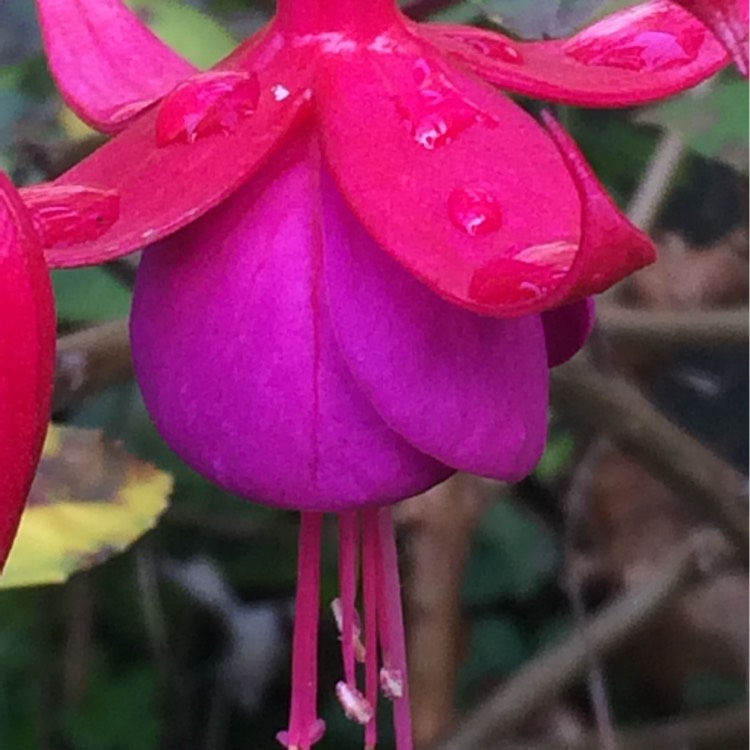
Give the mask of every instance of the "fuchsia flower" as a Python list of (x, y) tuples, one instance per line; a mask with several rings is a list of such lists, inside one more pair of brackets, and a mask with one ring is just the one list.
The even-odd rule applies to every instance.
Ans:
[[(42, 246), (62, 246), (71, 241), (96, 238), (110, 223), (100, 197), (92, 199), (96, 192), (41, 186), (25, 190), (23, 199), (7, 177), (0, 172), (0, 296), (5, 314), (0, 320), (0, 462), (3, 474), (0, 498), (0, 572), (6, 561), (39, 460), (49, 419), (52, 396), (56, 327), (54, 303), (49, 275)], [(76, 201), (75, 211), (68, 206), (71, 199)]]
[(0, 571), (4, 564), (12, 542), (40, 455), (49, 417), (55, 344), (55, 313), (51, 286), (40, 243), (28, 212), (16, 190), (4, 174), (0, 173), (0, 297), (3, 302), (4, 314), (0, 322), (0, 465), (2, 472), (0, 503)]
[[(575, 105), (624, 106), (647, 102), (691, 87), (726, 65), (728, 54), (703, 23), (673, 3), (655, 0), (606, 19), (567, 40), (521, 43), (498, 34), (460, 26), (418, 25), (403, 17), (392, 0), (281, 0), (274, 21), (209, 72), (199, 72), (162, 45), (118, 0), (38, 0), (51, 67), (69, 104), (91, 125), (117, 136), (57, 181), (24, 194), (35, 216), (63, 217), (43, 231), (49, 264), (62, 267), (103, 262), (150, 244), (139, 269), (131, 325), (135, 365), (146, 403), (165, 438), (186, 461), (222, 487), (253, 500), (302, 511), (298, 605), (293, 654), (294, 690), (289, 727), (279, 738), (290, 748), (310, 748), (325, 730), (316, 712), (316, 653), (321, 513), (340, 513), (341, 599), (335, 604), (342, 631), (344, 678), (336, 688), (347, 715), (365, 725), (366, 747), (374, 747), (378, 684), (393, 701), (398, 748), (412, 747), (395, 544), (389, 504), (432, 487), (458, 469), (504, 480), (517, 480), (532, 470), (544, 447), (549, 366), (569, 358), (583, 343), (591, 325), (590, 296), (653, 260), (653, 246), (614, 206), (569, 138), (549, 115), (541, 125), (495, 88)], [(362, 626), (354, 615), (360, 547), (365, 612)], [(356, 657), (365, 660), (364, 690), (357, 688)], [(90, 232), (92, 215), (102, 232)]]
[(674, 0), (707, 25), (716, 35), (732, 56), (739, 70), (746, 77), (750, 71), (748, 40), (749, 8), (748, 0)]

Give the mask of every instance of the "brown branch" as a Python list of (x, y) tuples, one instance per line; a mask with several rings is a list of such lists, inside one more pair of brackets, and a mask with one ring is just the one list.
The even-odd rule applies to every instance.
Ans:
[(96, 392), (109, 385), (126, 381), (133, 377), (132, 365), (128, 335), (128, 325), (126, 319), (85, 329), (59, 338), (57, 344), (57, 361), (53, 405), (53, 411), (57, 413), (83, 398)]
[(747, 521), (745, 512), (747, 487), (745, 478), (729, 464), (658, 413), (637, 389), (622, 379), (601, 375), (584, 363), (577, 360), (557, 369), (553, 375), (553, 405), (569, 419), (597, 432), (606, 434), (625, 451), (640, 461), (688, 502), (692, 503), (700, 514), (720, 527), (740, 548), (746, 557), (749, 544)]
[(694, 577), (695, 541), (691, 539), (671, 554), (647, 585), (628, 592), (572, 633), (563, 643), (549, 649), (523, 667), (504, 684), (495, 690), (486, 701), (469, 714), (453, 734), (435, 746), (433, 750), (477, 750), (491, 746), (491, 742), (523, 724), (542, 706), (586, 673), (592, 659), (610, 652), (636, 634), (652, 621)]
[(748, 342), (748, 310), (744, 308), (688, 311), (663, 311), (631, 309), (611, 304), (601, 304), (597, 311), (597, 323), (613, 340), (659, 348), (692, 346), (697, 347), (712, 347), (730, 344), (746, 346)]
[[(692, 716), (679, 717), (635, 729), (621, 730), (616, 737), (618, 750), (680, 750), (686, 748), (693, 750), (745, 750), (748, 746), (748, 718), (747, 707), (743, 706), (724, 708)], [(502, 744), (503, 750), (600, 750), (598, 736), (591, 734), (574, 743), (562, 745), (554, 742), (517, 744), (513, 743)]]
[(405, 586), (411, 700), (415, 745), (422, 747), (434, 741), (453, 723), (455, 710), (455, 691), (457, 675), (461, 659), (461, 645), (464, 625), (461, 610), (461, 591), (473, 533), (492, 498), (492, 490), (488, 483), (474, 476), (459, 474), (425, 494), (400, 504), (397, 518), (409, 526), (407, 563), (409, 571)]

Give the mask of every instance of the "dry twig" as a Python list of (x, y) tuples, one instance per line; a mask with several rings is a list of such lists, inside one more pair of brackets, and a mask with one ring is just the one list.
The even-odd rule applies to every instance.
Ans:
[(747, 484), (745, 478), (729, 464), (658, 413), (637, 389), (622, 379), (603, 376), (577, 359), (557, 369), (553, 376), (553, 403), (567, 418), (599, 433), (605, 433), (625, 451), (639, 460), (688, 502), (692, 502), (701, 515), (718, 525), (741, 549), (743, 556), (747, 555), (749, 538), (745, 513)]
[(543, 705), (567, 686), (579, 679), (589, 667), (591, 659), (610, 652), (634, 635), (655, 618), (693, 578), (694, 570), (695, 543), (691, 539), (672, 553), (654, 575), (649, 583), (625, 594), (594, 617), (584, 627), (578, 628), (561, 644), (546, 651), (523, 667), (503, 685), (496, 689), (485, 702), (469, 714), (455, 732), (435, 746), (433, 750), (479, 750), (490, 746), (490, 742), (519, 727)]
[(53, 405), (53, 411), (58, 412), (68, 407), (77, 401), (112, 384), (127, 381), (133, 374), (128, 335), (128, 320), (120, 320), (88, 328), (59, 338), (57, 344), (57, 365)]

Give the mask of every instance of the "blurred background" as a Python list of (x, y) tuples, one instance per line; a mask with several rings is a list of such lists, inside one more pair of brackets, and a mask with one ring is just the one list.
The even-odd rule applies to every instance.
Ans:
[[(617, 202), (658, 241), (660, 259), (600, 299), (599, 325), (585, 353), (555, 375), (548, 451), (535, 474), (514, 487), (461, 476), (398, 509), (417, 745), (435, 750), (597, 748), (638, 749), (747, 748), (746, 688), (748, 608), (746, 501), (748, 442), (747, 209), (748, 85), (731, 69), (714, 80), (669, 102), (639, 110), (602, 111), (557, 109)], [(65, 427), (50, 442), (31, 498), (36, 508), (64, 499), (110, 501), (125, 498), (149, 519), (131, 520), (136, 537), (163, 511), (172, 480), (171, 500), (158, 525), (120, 555), (126, 542), (91, 510), (74, 530), (42, 525), (39, 537), (23, 542), (29, 582), (68, 578), (66, 583), (0, 589), (0, 749), (9, 750), (266, 750), (286, 719), (297, 518), (228, 497), (184, 466), (159, 439), (144, 409), (130, 372), (125, 328), (137, 257), (98, 268), (54, 272), (60, 339), (54, 420)], [(63, 106), (45, 66), (32, 0), (0, 0), (0, 165), (20, 186), (51, 178), (76, 162), (102, 141)], [(211, 65), (270, 17), (273, 3), (247, 0), (134, 0), (131, 4), (162, 38), (199, 65)], [(502, 25), (520, 38), (569, 34), (591, 17), (631, 3), (595, 0), (458, 2), (418, 0), (403, 5), (414, 17)], [(321, 702), (328, 731), (320, 749), (361, 747), (360, 730), (345, 720), (332, 692), (340, 670), (334, 619), (323, 608)], [(324, 563), (324, 600), (336, 596), (335, 528), (331, 525)], [(383, 748), (390, 747), (388, 721), (383, 721)], [(59, 536), (55, 559), (44, 557)]]

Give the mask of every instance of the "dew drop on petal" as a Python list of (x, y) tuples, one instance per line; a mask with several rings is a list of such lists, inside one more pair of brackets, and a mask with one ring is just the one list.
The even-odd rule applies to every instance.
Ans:
[(445, 35), (449, 38), (461, 43), (471, 48), (471, 49), (492, 60), (512, 64), (523, 64), (523, 57), (519, 50), (510, 44), (500, 39), (495, 40), (487, 36), (480, 37), (466, 34), (450, 33)]
[(673, 24), (667, 25), (664, 9), (653, 5), (635, 7), (593, 26), (569, 40), (564, 46), (565, 53), (577, 61), (587, 65), (615, 67), (633, 71), (654, 72), (668, 71), (688, 65), (696, 60), (707, 35), (707, 31), (698, 25), (681, 26)]
[(453, 189), (448, 199), (448, 213), (453, 224), (470, 236), (483, 236), (494, 232), (500, 229), (503, 223), (502, 210), (495, 196), (486, 188), (478, 186), (464, 186)]
[(510, 258), (496, 258), (475, 271), (469, 286), (468, 294), (476, 302), (487, 305), (512, 307), (533, 302), (544, 297), (556, 288), (567, 270), (554, 264), (544, 265), (526, 262)]
[(281, 84), (277, 84), (272, 86), (271, 90), (275, 100), (278, 102), (283, 101), (289, 97), (290, 93), (289, 89)]
[(236, 129), (244, 118), (252, 114), (257, 109), (260, 93), (257, 74), (240, 72), (210, 72), (195, 76), (179, 85), (163, 99), (159, 109), (156, 124), (156, 144), (161, 147), (176, 143), (193, 143), (199, 138), (209, 135), (230, 133)]
[(563, 239), (551, 242), (533, 245), (523, 248), (513, 254), (513, 260), (544, 267), (556, 278), (563, 276), (571, 267), (578, 249), (578, 244)]
[(98, 189), (86, 186), (45, 184), (22, 189), (21, 194), (30, 213), (41, 243), (46, 248), (60, 248), (83, 242), (97, 239), (119, 218), (120, 198), (116, 191)]
[(498, 124), (492, 117), (484, 113), (464, 96), (447, 78), (442, 72), (433, 69), (430, 63), (422, 58), (414, 62), (413, 78), (416, 88), (402, 94), (397, 101), (397, 107), (403, 118), (406, 126), (417, 144), (430, 151), (449, 144), (462, 132), (473, 125), (480, 123), (493, 127)]

